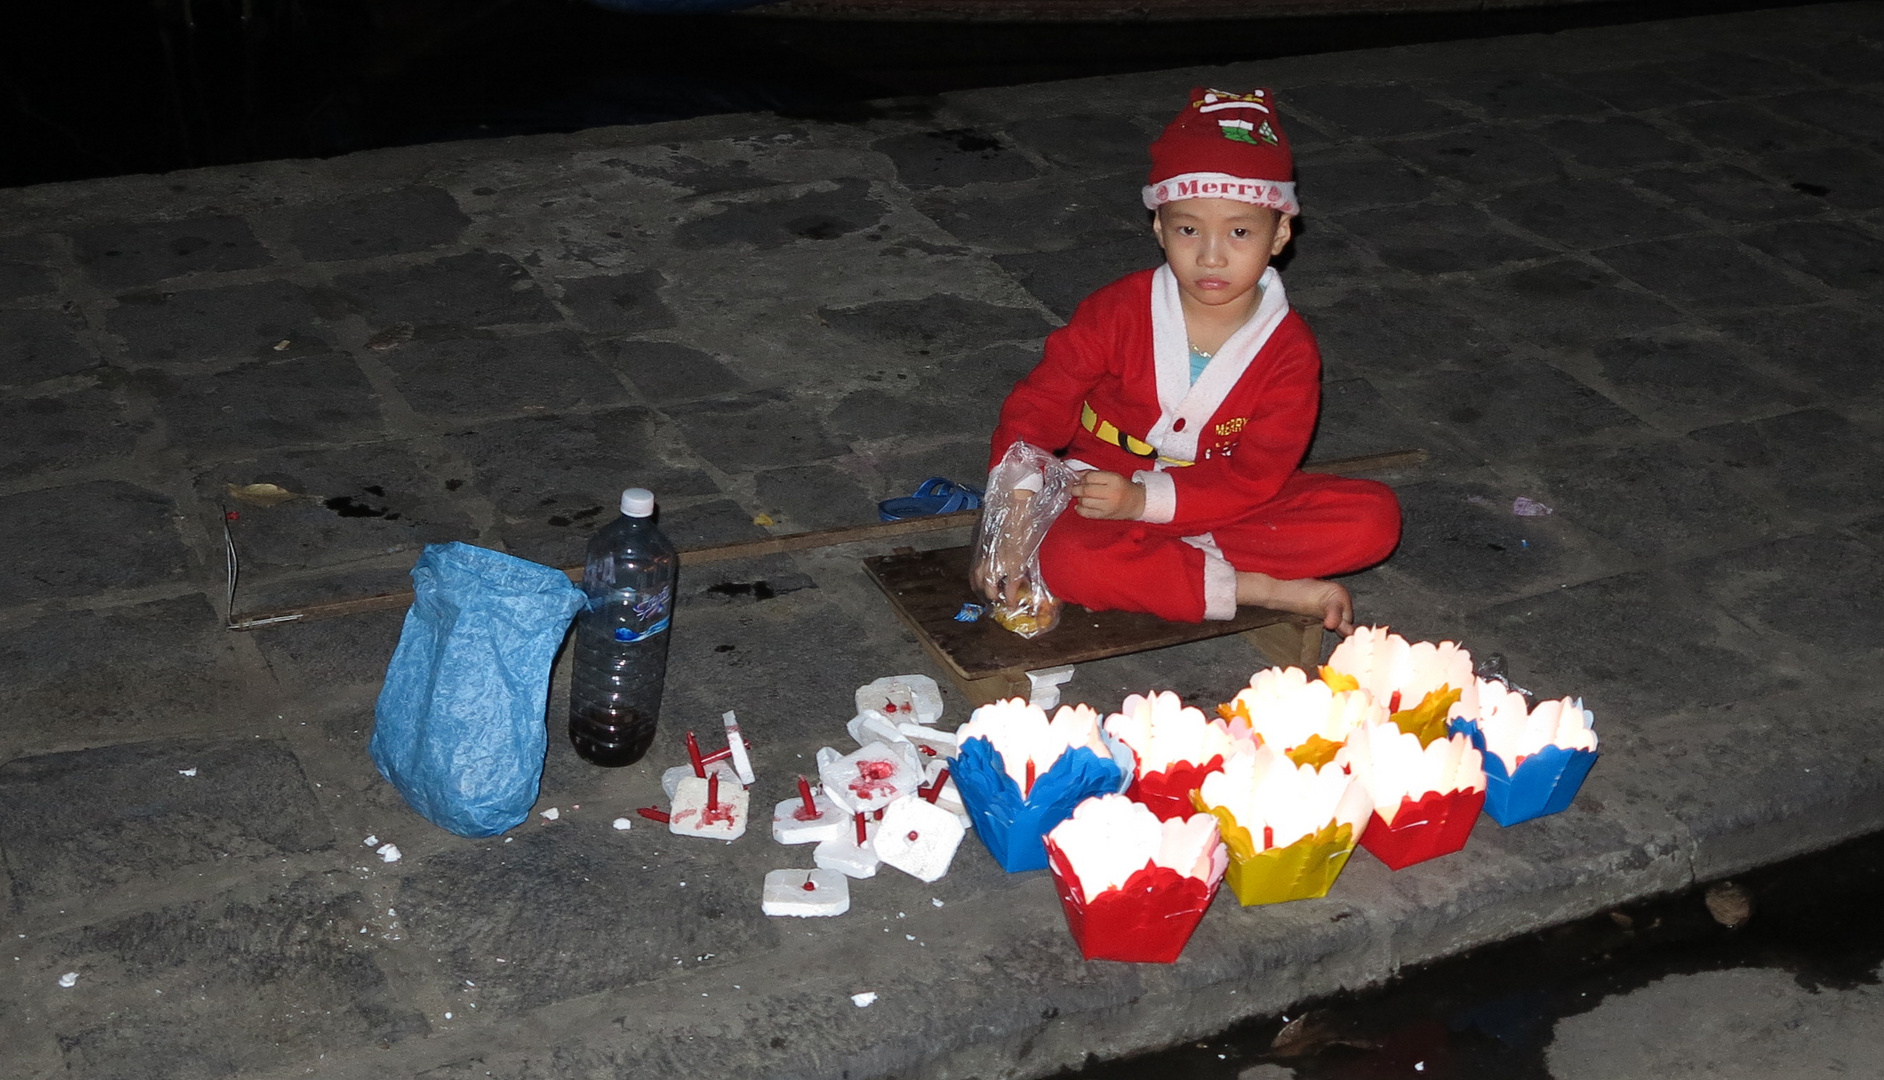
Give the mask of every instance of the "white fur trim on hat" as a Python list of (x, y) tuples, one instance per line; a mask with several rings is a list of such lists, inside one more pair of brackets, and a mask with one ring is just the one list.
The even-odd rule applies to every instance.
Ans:
[(1166, 203), (1193, 198), (1222, 198), (1274, 209), (1285, 215), (1298, 215), (1300, 210), (1296, 197), (1294, 182), (1242, 178), (1222, 173), (1186, 173), (1144, 187), (1142, 193), (1143, 203), (1147, 209), (1155, 209)]

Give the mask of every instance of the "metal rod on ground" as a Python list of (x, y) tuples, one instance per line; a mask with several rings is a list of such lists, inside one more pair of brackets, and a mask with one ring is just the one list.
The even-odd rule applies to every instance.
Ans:
[[(682, 567), (768, 555), (836, 546), (848, 543), (884, 540), (974, 526), (980, 511), (968, 510), (895, 521), (861, 524), (754, 539), (685, 550), (679, 554)], [(411, 604), (412, 592), (402, 591), (352, 599), (229, 616), (228, 629), (246, 631), (296, 622), (320, 620), (405, 608)], [(1304, 471), (1335, 475), (1360, 475), (1416, 466), (1430, 457), (1425, 449), (1406, 449), (1303, 464)], [(581, 581), (582, 567), (564, 569), (572, 581)]]

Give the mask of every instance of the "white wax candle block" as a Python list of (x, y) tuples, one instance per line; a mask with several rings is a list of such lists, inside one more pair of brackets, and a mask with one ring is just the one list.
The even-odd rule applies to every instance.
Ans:
[(884, 807), (899, 798), (914, 793), (921, 781), (920, 755), (911, 744), (904, 743), (898, 748), (881, 742), (873, 742), (848, 755), (838, 756), (821, 749), (818, 756), (819, 772), (825, 793), (842, 807), (851, 812), (871, 812)]
[[(671, 801), (674, 797), (681, 780), (697, 778), (691, 765), (674, 766), (664, 771), (662, 777), (662, 788), (667, 798)], [(720, 774), (722, 787), (728, 785), (741, 786), (738, 775), (729, 763), (723, 760), (708, 765), (706, 769), (707, 775)]]
[(886, 809), (874, 842), (877, 855), (883, 862), (925, 882), (934, 882), (946, 874), (966, 832), (954, 814), (919, 797), (907, 797), (892, 804)]
[(881, 861), (873, 842), (878, 832), (878, 822), (867, 822), (865, 842), (861, 845), (857, 844), (854, 820), (841, 835), (819, 843), (813, 853), (813, 861), (820, 868), (837, 872), (849, 877), (863, 879), (874, 877)]
[(936, 723), (942, 715), (944, 706), (938, 685), (933, 678), (925, 675), (913, 674), (882, 678), (858, 688), (855, 697), (858, 712), (873, 711), (897, 721), (913, 719), (918, 723), (927, 725)]
[(677, 787), (670, 812), (669, 831), (676, 835), (731, 840), (743, 835), (747, 828), (749, 799), (747, 791), (736, 783), (719, 782), (715, 805), (708, 807), (709, 780), (688, 776)]
[(847, 723), (847, 731), (860, 747), (876, 742), (892, 745), (906, 740), (906, 736), (900, 731), (898, 723), (873, 710), (865, 710), (860, 712)]
[(816, 815), (804, 816), (805, 807), (801, 798), (796, 797), (777, 803), (772, 820), (772, 836), (776, 842), (787, 845), (822, 842), (840, 835), (843, 831), (854, 827), (850, 815), (824, 794), (818, 792), (813, 799)]
[(751, 765), (749, 755), (739, 728), (734, 711), (729, 710), (724, 713), (722, 718), (731, 754), (732, 765), (742, 784), (747, 785), (754, 783), (756, 778)]
[(1061, 703), (1061, 687), (1073, 677), (1076, 669), (1071, 664), (1026, 672), (1030, 685), (1030, 703), (1044, 710), (1054, 709)]
[(768, 872), (764, 880), (762, 896), (762, 910), (767, 916), (790, 917), (829, 917), (843, 914), (849, 910), (850, 902), (847, 878), (841, 873), (825, 869), (804, 870), (796, 869), (780, 869)]

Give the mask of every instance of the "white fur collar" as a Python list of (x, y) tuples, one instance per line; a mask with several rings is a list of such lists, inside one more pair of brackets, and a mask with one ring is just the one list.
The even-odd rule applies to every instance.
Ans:
[[(1145, 439), (1163, 456), (1185, 461), (1196, 461), (1199, 435), (1290, 309), (1280, 278), (1274, 267), (1266, 268), (1259, 282), (1263, 294), (1255, 312), (1215, 353), (1193, 385), (1190, 380), (1189, 340), (1183, 314), (1180, 290), (1174, 274), (1167, 264), (1155, 271), (1151, 295), (1152, 332), (1160, 418)], [(1179, 419), (1183, 420), (1182, 430), (1173, 430)]]

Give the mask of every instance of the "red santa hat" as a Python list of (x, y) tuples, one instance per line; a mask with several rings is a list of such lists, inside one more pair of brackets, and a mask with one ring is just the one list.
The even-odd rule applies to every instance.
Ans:
[(1189, 104), (1150, 146), (1152, 168), (1143, 195), (1144, 206), (1153, 210), (1166, 203), (1191, 198), (1222, 198), (1272, 208), (1287, 216), (1300, 213), (1294, 186), (1292, 153), (1274, 110), (1273, 94), (1265, 88), (1242, 94), (1201, 88), (1192, 89)]

